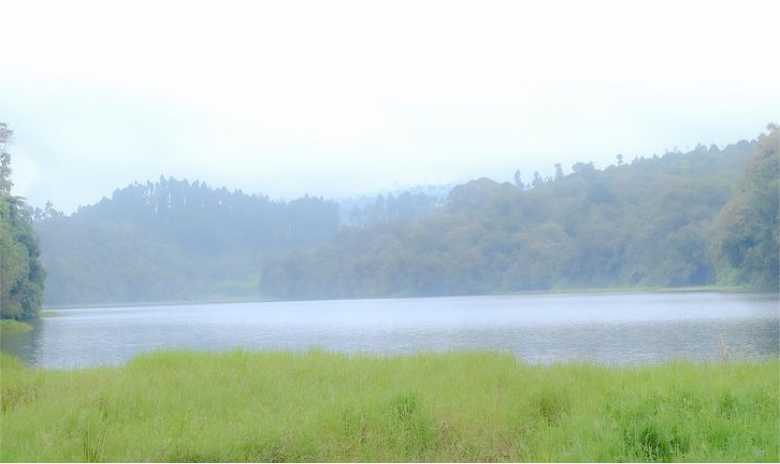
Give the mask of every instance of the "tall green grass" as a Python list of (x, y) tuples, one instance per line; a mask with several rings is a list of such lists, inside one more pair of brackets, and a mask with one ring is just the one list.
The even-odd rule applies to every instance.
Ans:
[(780, 361), (699, 364), (678, 362), (650, 366), (613, 368), (586, 364), (526, 365), (509, 355), (482, 353), (423, 354), (399, 357), (348, 356), (318, 352), (301, 354), (236, 352), (217, 354), (182, 352), (162, 352), (139, 356), (123, 367), (66, 371), (29, 369), (7, 356), (0, 357), (1, 406), (0, 457), (3, 461), (400, 461), (778, 461), (780, 457)]

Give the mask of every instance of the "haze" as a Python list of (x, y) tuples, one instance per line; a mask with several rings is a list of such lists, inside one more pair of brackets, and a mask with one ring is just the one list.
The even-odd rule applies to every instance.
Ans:
[(16, 192), (37, 207), (50, 200), (67, 213), (133, 181), (155, 180), (162, 173), (289, 199), (306, 193), (337, 197), (421, 184), (448, 184), (485, 176), (508, 181), (517, 168), (529, 179), (535, 169), (550, 175), (553, 164), (593, 160), (598, 168), (611, 163), (619, 152), (628, 158), (713, 143), (720, 145), (754, 137), (769, 121), (777, 121), (780, 104), (776, 35), (780, 7), (774, 2), (745, 2), (717, 5), (707, 2), (627, 4), (622, 2), (546, 3), (527, 10), (523, 3), (455, 4), (451, 2), (366, 4), (361, 2), (251, 4), (222, 2), (204, 6), (190, 3), (14, 2), (2, 6), (0, 85), (0, 118), (16, 131), (13, 147)]

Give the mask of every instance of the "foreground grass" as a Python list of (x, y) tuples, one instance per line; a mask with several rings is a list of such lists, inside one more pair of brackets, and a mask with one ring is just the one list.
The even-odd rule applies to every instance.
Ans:
[(698, 364), (679, 362), (646, 367), (612, 368), (581, 364), (534, 366), (522, 364), (509, 355), (473, 353), (431, 354), (402, 357), (353, 357), (317, 352), (303, 354), (234, 352), (219, 354), (164, 352), (140, 356), (123, 367), (71, 371), (37, 370), (26, 368), (10, 356), (0, 355), (1, 406), (0, 457), (3, 461), (150, 461), (417, 461), (500, 461), (504, 460), (563, 461), (722, 461), (777, 461), (780, 457), (780, 360), (752, 363)]
[(25, 332), (32, 330), (32, 325), (27, 323), (15, 320), (9, 319), (0, 319), (0, 334), (14, 333)]

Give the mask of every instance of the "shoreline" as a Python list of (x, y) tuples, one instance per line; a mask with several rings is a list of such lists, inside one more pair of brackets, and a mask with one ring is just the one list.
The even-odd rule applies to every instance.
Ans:
[(533, 290), (516, 292), (452, 295), (420, 296), (398, 296), (376, 297), (292, 299), (278, 299), (254, 297), (240, 298), (219, 298), (196, 300), (167, 300), (156, 302), (122, 302), (54, 305), (44, 305), (41, 311), (76, 309), (168, 306), (189, 306), (219, 304), (238, 304), (253, 303), (296, 302), (378, 300), (393, 300), (478, 297), (515, 296), (532, 296), (580, 294), (585, 295), (618, 295), (672, 293), (708, 293), (741, 294), (774, 295), (780, 297), (776, 293), (742, 287), (714, 286), (674, 287), (621, 287), (589, 288), (566, 288), (542, 290)]

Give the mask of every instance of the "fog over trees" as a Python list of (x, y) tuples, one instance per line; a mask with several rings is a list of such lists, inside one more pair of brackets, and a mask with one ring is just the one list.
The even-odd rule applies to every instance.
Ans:
[(601, 170), (586, 162), (575, 163), (568, 174), (556, 163), (553, 177), (515, 172), (513, 184), (482, 178), (453, 187), (447, 196), (422, 189), (337, 202), (315, 197), (284, 201), (162, 176), (157, 182), (136, 183), (115, 191), (112, 197), (64, 216), (51, 206), (31, 212), (41, 241), (42, 259), (47, 270), (46, 303), (51, 304), (130, 302), (242, 297), (281, 299), (338, 298), (477, 294), (571, 288), (732, 285), (777, 289), (778, 129), (772, 126), (755, 141), (742, 141), (723, 148), (700, 145), (693, 150), (650, 157), (617, 155), (614, 164)]

